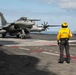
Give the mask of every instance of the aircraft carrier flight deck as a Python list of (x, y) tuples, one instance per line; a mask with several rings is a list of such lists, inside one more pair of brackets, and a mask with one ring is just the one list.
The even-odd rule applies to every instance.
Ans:
[(50, 34), (52, 35), (48, 34), (31, 34), (31, 38), (22, 39), (20, 38), (12, 37), (8, 37), (8, 36), (4, 38), (1, 38), (0, 36), (0, 75), (76, 75), (76, 36), (73, 36), (73, 38), (69, 40), (70, 45), (71, 63), (69, 64), (65, 62), (63, 64), (59, 64), (58, 62), (59, 56), (59, 50), (56, 40), (56, 35)]

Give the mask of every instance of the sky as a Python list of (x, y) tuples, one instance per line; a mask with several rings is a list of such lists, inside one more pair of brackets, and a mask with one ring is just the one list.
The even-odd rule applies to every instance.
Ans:
[[(22, 17), (24, 16), (33, 19), (31, 18), (35, 19), (39, 19), (42, 21), (35, 22), (36, 24), (41, 25), (44, 21), (51, 25), (61, 25), (63, 21), (64, 22), (67, 22), (69, 26), (69, 28), (71, 31), (75, 31), (76, 29), (76, 0), (0, 0), (0, 12), (2, 12), (4, 16), (8, 23), (9, 22), (13, 22), (21, 17)], [(53, 28), (49, 28), (49, 31), (57, 31), (62, 27), (51, 27)]]

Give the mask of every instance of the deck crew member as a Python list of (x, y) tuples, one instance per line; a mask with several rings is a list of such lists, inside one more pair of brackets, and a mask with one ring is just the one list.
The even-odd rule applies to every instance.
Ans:
[(68, 43), (70, 37), (71, 39), (72, 35), (72, 34), (69, 28), (68, 29), (68, 24), (65, 22), (63, 22), (61, 26), (62, 28), (58, 31), (57, 38), (57, 42), (59, 46), (60, 51), (60, 55), (58, 63), (63, 63), (64, 61), (64, 50), (65, 48), (66, 56), (66, 62), (69, 63), (70, 63), (70, 54), (69, 50), (70, 46), (69, 48), (69, 41)]

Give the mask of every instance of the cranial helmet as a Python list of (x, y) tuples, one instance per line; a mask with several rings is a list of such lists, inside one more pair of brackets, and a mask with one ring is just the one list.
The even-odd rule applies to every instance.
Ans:
[(68, 27), (68, 24), (65, 22), (63, 22), (62, 25), (64, 27)]

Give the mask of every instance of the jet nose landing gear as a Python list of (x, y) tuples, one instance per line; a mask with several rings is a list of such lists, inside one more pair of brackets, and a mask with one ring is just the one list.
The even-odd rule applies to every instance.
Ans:
[(26, 34), (24, 35), (22, 34), (20, 35), (21, 39), (25, 39), (26, 38)]
[(25, 31), (23, 28), (21, 31), (21, 34), (20, 35), (21, 39), (30, 38), (29, 31)]

